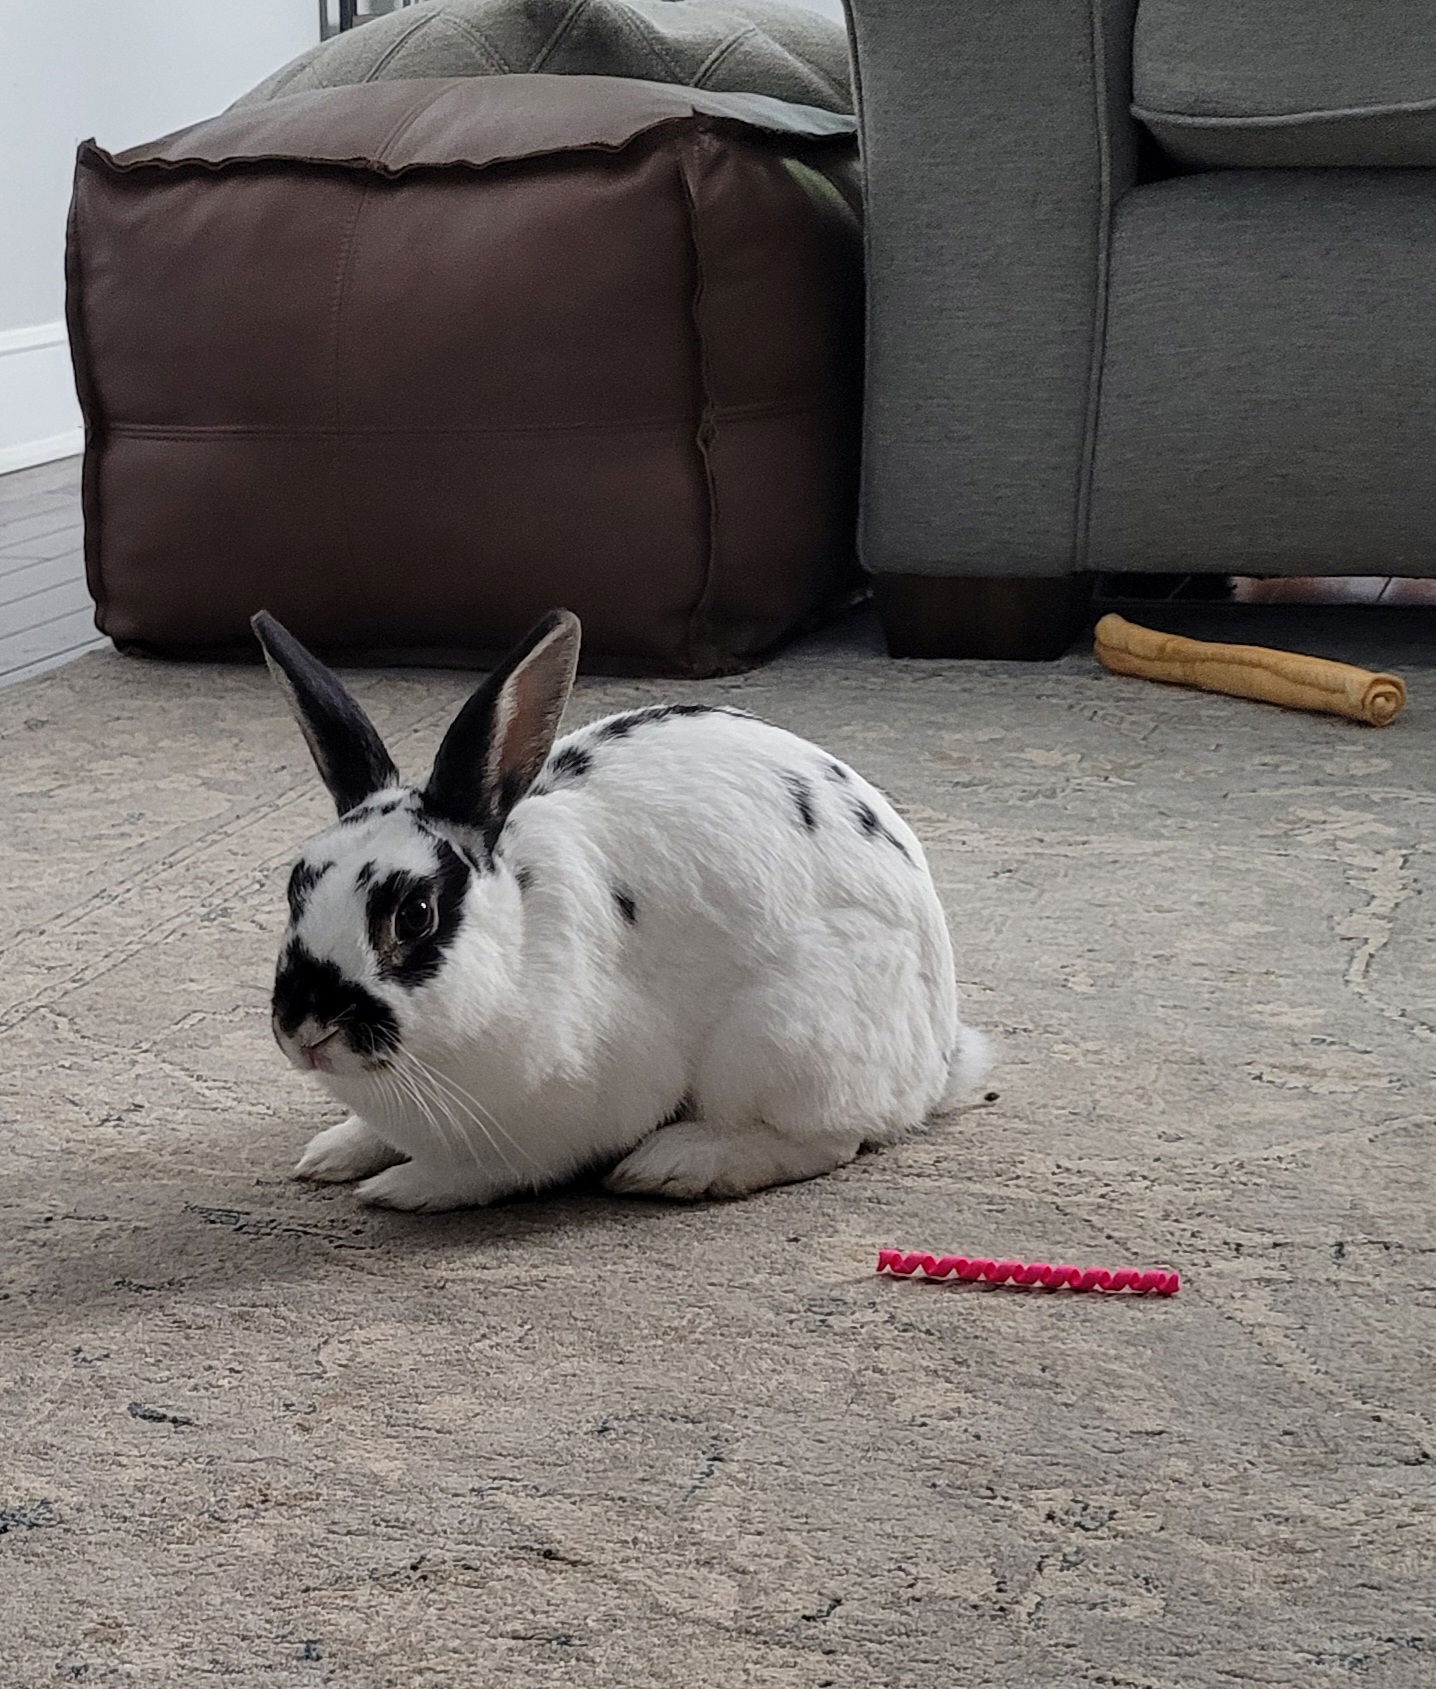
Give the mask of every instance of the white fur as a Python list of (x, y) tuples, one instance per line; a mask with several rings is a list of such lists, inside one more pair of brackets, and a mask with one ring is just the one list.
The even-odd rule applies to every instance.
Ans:
[[(958, 1021), (950, 939), (919, 841), (880, 793), (851, 771), (836, 779), (832, 757), (790, 733), (732, 711), (646, 721), (625, 737), (604, 740), (592, 724), (560, 742), (592, 753), (587, 776), (544, 792), (545, 780), (511, 812), (497, 845), (494, 871), (472, 875), (461, 930), (436, 979), (410, 990), (383, 980), (370, 950), (356, 876), (363, 863), (431, 869), (434, 851), (405, 810), (332, 828), (305, 851), (305, 861), (331, 865), (312, 891), (298, 929), (306, 945), (393, 1007), (402, 1031), (402, 1052), (390, 1070), (372, 1071), (347, 1052), (320, 1079), (354, 1117), (314, 1138), (297, 1170), (305, 1178), (358, 1179), (365, 1200), (413, 1210), (478, 1205), (606, 1164), (612, 1190), (683, 1198), (726, 1197), (824, 1173), (971, 1097), (989, 1064), (985, 1040)], [(805, 827), (789, 782), (797, 777), (810, 793), (817, 827)], [(890, 838), (862, 829), (857, 804), (866, 803)], [(637, 905), (631, 926), (614, 900), (617, 886)], [(687, 1098), (687, 1117), (662, 1126)], [(516, 869), (533, 876), (521, 892)]]

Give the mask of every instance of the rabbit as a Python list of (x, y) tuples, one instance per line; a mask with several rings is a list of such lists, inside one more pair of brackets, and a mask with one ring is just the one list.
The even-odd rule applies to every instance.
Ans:
[(306, 844), (288, 882), (289, 917), (273, 991), (273, 1032), (286, 1057), (351, 1112), (310, 1141), (294, 1172), (309, 1181), (357, 1181), (361, 1200), (393, 1209), (435, 1211), (487, 1204), (603, 1166), (610, 1191), (676, 1199), (733, 1198), (826, 1173), (975, 1097), (990, 1061), (986, 1038), (959, 1021), (949, 936), (920, 842), (882, 795), (836, 757), (737, 708), (684, 703), (627, 710), (554, 740), (576, 675), (580, 622), (561, 609), (543, 619), (457, 712), (422, 787), (404, 785), (374, 726), (336, 677), (265, 611), (251, 623), (338, 810), (338, 822)]

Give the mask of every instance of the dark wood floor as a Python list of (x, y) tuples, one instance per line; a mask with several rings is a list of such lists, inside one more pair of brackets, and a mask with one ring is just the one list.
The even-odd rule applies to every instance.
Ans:
[(80, 459), (74, 458), (0, 476), (0, 687), (64, 662), (102, 642), (94, 626), (93, 607), (85, 585), (82, 546), (83, 536), (79, 494)]

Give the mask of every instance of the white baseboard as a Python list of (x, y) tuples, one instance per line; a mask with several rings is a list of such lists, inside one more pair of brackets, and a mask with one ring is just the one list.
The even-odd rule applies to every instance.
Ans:
[(0, 356), (65, 344), (67, 339), (66, 325), (61, 321), (56, 321), (0, 331)]
[(70, 365), (65, 323), (54, 322), (0, 331), (0, 473), (6, 473), (72, 455), (82, 449), (83, 435)]
[(45, 438), (0, 448), (0, 474), (5, 474), (79, 454), (84, 446), (84, 428), (75, 428)]

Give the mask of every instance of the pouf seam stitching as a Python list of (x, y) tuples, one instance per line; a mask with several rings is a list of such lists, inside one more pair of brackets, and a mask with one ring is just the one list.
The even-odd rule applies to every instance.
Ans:
[(332, 349), (332, 361), (329, 375), (331, 406), (334, 423), (330, 456), (330, 477), (339, 498), (340, 524), (351, 580), (356, 576), (356, 565), (353, 529), (350, 514), (350, 501), (344, 494), (343, 456), (341, 446), (344, 436), (341, 419), (342, 315), (353, 267), (353, 256), (358, 226), (370, 192), (370, 181), (361, 178), (355, 203), (339, 243), (330, 303), (329, 337)]
[(710, 406), (695, 413), (681, 413), (666, 417), (584, 423), (531, 424), (502, 427), (455, 426), (361, 426), (338, 423), (333, 425), (273, 426), (258, 424), (167, 424), (119, 421), (107, 423), (108, 435), (136, 439), (183, 440), (256, 438), (293, 439), (340, 437), (344, 438), (515, 437), (597, 433), (650, 432), (700, 423), (706, 413), (714, 421), (739, 422), (752, 418), (781, 417), (822, 410), (838, 405), (838, 400), (824, 398), (790, 402), (756, 403), (748, 405)]
[[(621, 27), (627, 30), (631, 38), (646, 46), (657, 62), (663, 66), (668, 74), (667, 79), (677, 86), (684, 86), (687, 81), (682, 68), (673, 58), (661, 33), (649, 25), (646, 19), (619, 0), (618, 15)], [(587, 0), (587, 9), (592, 9), (593, 0)]]
[(755, 25), (750, 24), (745, 28), (741, 29), (716, 46), (695, 73), (692, 85), (696, 87), (706, 87), (708, 79), (737, 48), (744, 40), (758, 32)]
[(541, 68), (571, 31), (579, 17), (586, 8), (587, 0), (575, 0), (536, 55), (529, 68), (531, 73), (541, 73)]
[[(202, 170), (218, 175), (237, 169), (301, 165), (317, 169), (369, 174), (396, 182), (411, 174), (429, 171), (468, 171), (478, 176), (494, 169), (589, 153), (617, 157), (632, 147), (656, 139), (666, 128), (701, 133), (735, 134), (751, 142), (753, 137), (789, 143), (794, 149), (852, 147), (856, 139), (856, 129), (820, 133), (781, 130), (750, 119), (707, 112), (690, 112), (659, 116), (615, 142), (594, 141), (563, 143), (489, 159), (449, 158), (394, 165), (372, 155), (352, 155), (341, 158), (291, 152), (260, 152), (209, 157), (189, 153), (173, 158), (153, 157), (124, 161), (89, 140), (80, 147), (91, 167), (122, 176), (147, 172), (172, 173), (185, 170)], [(422, 113), (406, 114), (382, 145), (388, 148), (407, 123)]]
[(688, 307), (695, 345), (700, 413), (694, 443), (701, 463), (706, 505), (706, 544), (702, 582), (689, 616), (686, 637), (687, 660), (690, 671), (700, 668), (699, 658), (714, 586), (718, 539), (718, 514), (714, 467), (709, 449), (712, 423), (712, 395), (707, 344), (700, 307), (705, 285), (705, 271), (698, 227), (696, 188), (691, 175), (696, 145), (702, 145), (707, 133), (701, 130), (684, 138), (675, 151), (676, 172), (694, 266), (694, 286)]
[(505, 75), (514, 73), (514, 69), (498, 46), (481, 30), (475, 27), (470, 20), (449, 16), (445, 19), (451, 31), (470, 42), (480, 57), (486, 56), (492, 68), (491, 74)]
[(383, 79), (383, 72), (401, 50), (416, 36), (423, 32), (434, 20), (434, 13), (410, 21), (409, 27), (398, 34), (394, 42), (390, 43), (362, 78), (363, 84)]

